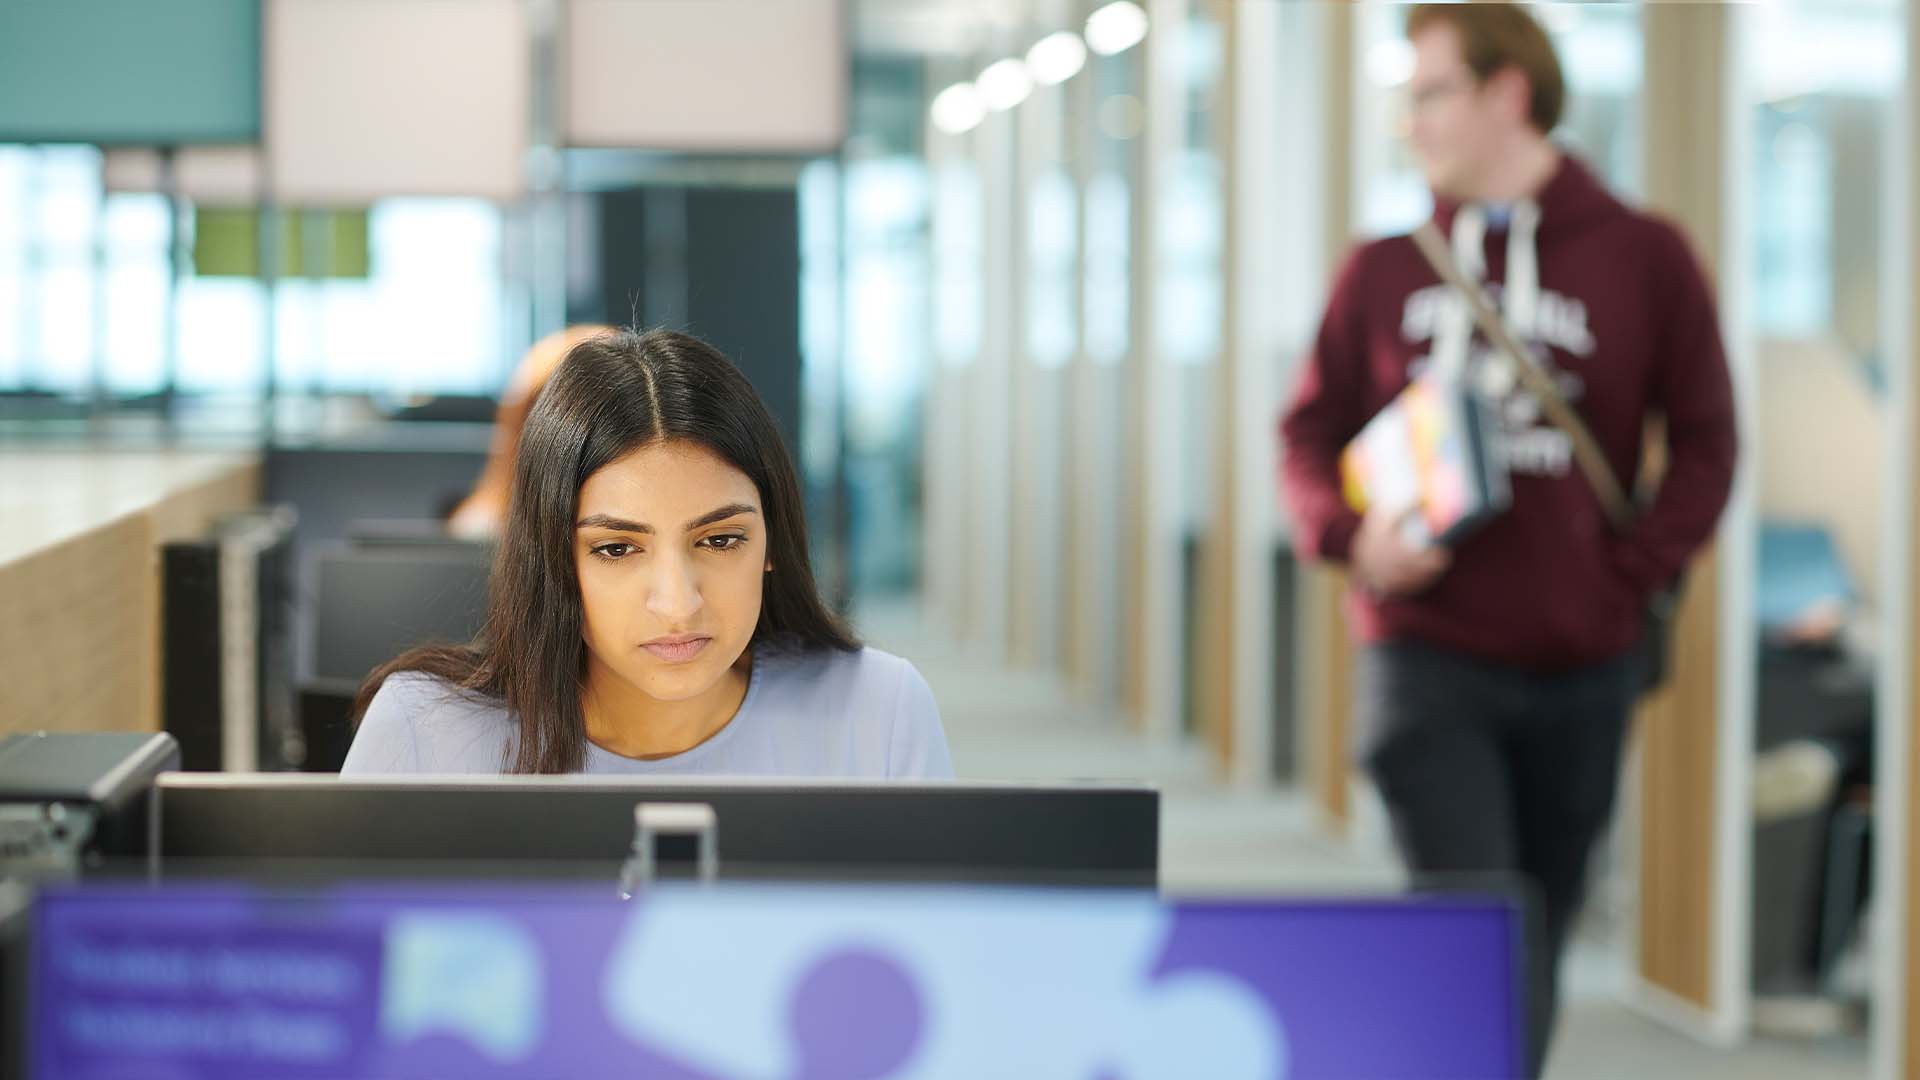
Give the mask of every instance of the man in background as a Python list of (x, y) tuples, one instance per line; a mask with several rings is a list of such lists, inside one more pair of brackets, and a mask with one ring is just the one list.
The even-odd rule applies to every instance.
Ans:
[[(1551, 142), (1566, 96), (1561, 68), (1546, 33), (1517, 5), (1481, 4), (1415, 6), (1406, 27), (1418, 58), (1410, 86), (1412, 147), (1435, 197), (1434, 223), (1451, 239), (1456, 263), (1484, 284), (1508, 326), (1593, 431), (1615, 475), (1629, 484), (1640, 473), (1643, 431), (1650, 414), (1664, 415), (1669, 459), (1655, 499), (1628, 531), (1616, 531), (1574, 460), (1570, 437), (1544, 420), (1538, 403), (1456, 314), (1460, 303), (1405, 236), (1359, 245), (1340, 268), (1305, 374), (1283, 422), (1283, 484), (1303, 556), (1346, 567), (1355, 586), (1347, 609), (1358, 640), (1356, 754), (1383, 796), (1399, 850), (1418, 882), (1437, 884), (1491, 874), (1518, 875), (1529, 896), (1528, 1031), (1532, 1071), (1541, 1070), (1557, 1010), (1557, 966), (1581, 899), (1589, 856), (1610, 816), (1629, 716), (1644, 675), (1636, 653), (1649, 596), (1672, 584), (1712, 531), (1728, 495), (1735, 462), (1735, 412), (1712, 297), (1686, 241), (1672, 225), (1622, 206), (1582, 163)], [(1395, 515), (1353, 512), (1342, 498), (1340, 452), (1381, 408), (1448, 349), (1461, 349), (1467, 383), (1495, 404), (1512, 490), (1511, 507), (1452, 548), (1411, 544)]]

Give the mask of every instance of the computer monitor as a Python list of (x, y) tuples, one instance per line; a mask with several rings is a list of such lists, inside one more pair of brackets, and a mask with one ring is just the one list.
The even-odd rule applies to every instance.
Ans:
[(525, 886), (463, 883), (366, 884), (302, 893), (233, 885), (55, 889), (42, 895), (31, 920), (33, 962), (25, 991), (31, 1080), (80, 1077), (351, 1076), (364, 1080), (546, 1076), (799, 1077), (1125, 1077), (1141, 1080), (1270, 1080), (1274, 1077), (1520, 1077), (1519, 910), (1497, 897), (1167, 900), (1145, 891), (932, 886), (663, 885), (625, 902), (585, 884)]
[(356, 519), (348, 524), (346, 538), (352, 544), (362, 549), (390, 547), (439, 549), (457, 554), (478, 550), (485, 554), (491, 551), (490, 543), (484, 540), (459, 537), (449, 532), (446, 521), (434, 518), (408, 518), (375, 517)]
[(338, 545), (313, 553), (307, 569), (305, 586), (310, 606), (310, 648), (302, 674), (309, 679), (344, 679), (357, 684), (371, 671), (413, 646), (429, 643), (459, 644), (471, 641), (482, 627), (491, 554), (485, 545), (453, 544), (378, 546)]
[[(195, 865), (336, 864), (362, 874), (466, 872), (479, 865), (513, 875), (618, 877), (635, 851), (636, 807), (642, 804), (702, 804), (714, 811), (720, 876), (1148, 886), (1158, 881), (1159, 792), (1149, 786), (1122, 784), (1043, 785), (954, 782), (557, 777), (346, 777), (305, 774), (174, 774), (162, 775), (156, 786), (156, 867), (164, 875)], [(668, 866), (691, 864), (697, 846), (691, 838), (666, 838), (652, 851)]]

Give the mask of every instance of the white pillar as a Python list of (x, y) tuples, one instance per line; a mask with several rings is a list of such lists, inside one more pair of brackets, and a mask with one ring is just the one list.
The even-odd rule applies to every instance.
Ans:
[(980, 227), (977, 170), (972, 157), (971, 136), (945, 134), (928, 125), (927, 155), (930, 177), (932, 238), (928, 285), (930, 298), (928, 331), (934, 357), (925, 400), (923, 588), (927, 621), (952, 639), (964, 641), (969, 637), (969, 597), (972, 571), (970, 426), (973, 370), (979, 350), (954, 337), (958, 325), (978, 325), (979, 311), (965, 309), (970, 294), (959, 283), (978, 274), (977, 253), (983, 235)]
[(1128, 610), (1128, 702), (1138, 726), (1152, 737), (1173, 738), (1180, 727), (1179, 679), (1181, 662), (1180, 555), (1178, 484), (1178, 388), (1159, 341), (1158, 288), (1162, 197), (1167, 171), (1181, 147), (1185, 101), (1180, 47), (1188, 0), (1146, 0), (1151, 29), (1139, 48), (1143, 50), (1145, 118), (1140, 143), (1142, 158), (1133, 215), (1131, 370), (1134, 425), (1128, 467), (1132, 478), (1128, 573), (1132, 585)]
[(1059, 641), (1066, 595), (1062, 546), (1048, 539), (1058, 533), (1065, 496), (1063, 418), (1064, 369), (1035, 354), (1034, 325), (1048, 314), (1037, 308), (1035, 288), (1044, 270), (1036, 265), (1036, 188), (1061, 165), (1063, 88), (1039, 86), (1015, 112), (1018, 138), (1013, 190), (1014, 268), (1006, 284), (1013, 294), (1014, 369), (1007, 406), (1013, 424), (1012, 485), (1013, 513), (1008, 523), (1011, 558), (1009, 653), (1015, 665), (1036, 669), (1056, 667), (1062, 657)]
[(970, 643), (995, 660), (1007, 658), (1011, 582), (1010, 539), (1013, 428), (1008, 410), (1017, 337), (1015, 154), (1015, 116), (1001, 112), (989, 114), (974, 134), (982, 203), (983, 302), (981, 348), (972, 368), (968, 434), (970, 485), (968, 626)]

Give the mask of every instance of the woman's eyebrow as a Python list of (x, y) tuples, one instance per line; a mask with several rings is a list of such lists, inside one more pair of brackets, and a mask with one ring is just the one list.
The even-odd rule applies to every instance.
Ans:
[[(652, 526), (638, 522), (605, 514), (594, 514), (580, 520), (576, 525), (577, 529), (598, 528), (650, 535), (655, 532)], [(683, 526), (683, 531), (690, 531), (732, 517), (745, 514), (758, 515), (758, 509), (750, 504), (736, 503), (720, 507), (692, 519)]]
[(602, 528), (611, 530), (651, 535), (655, 530), (649, 525), (604, 514), (595, 514), (577, 521), (576, 529)]
[(683, 531), (690, 531), (732, 517), (745, 514), (757, 515), (759, 511), (752, 505), (741, 503), (734, 503), (714, 509), (687, 522), (683, 527)]

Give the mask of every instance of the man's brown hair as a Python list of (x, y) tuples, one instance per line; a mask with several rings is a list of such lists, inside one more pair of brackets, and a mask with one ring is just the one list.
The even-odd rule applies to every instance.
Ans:
[(1561, 65), (1548, 35), (1530, 15), (1516, 4), (1505, 2), (1480, 2), (1459, 4), (1421, 4), (1412, 8), (1407, 20), (1406, 36), (1411, 40), (1434, 26), (1450, 26), (1458, 37), (1466, 64), (1482, 84), (1505, 67), (1515, 67), (1526, 77), (1531, 88), (1530, 123), (1543, 134), (1550, 133), (1559, 122), (1565, 102), (1565, 84)]

